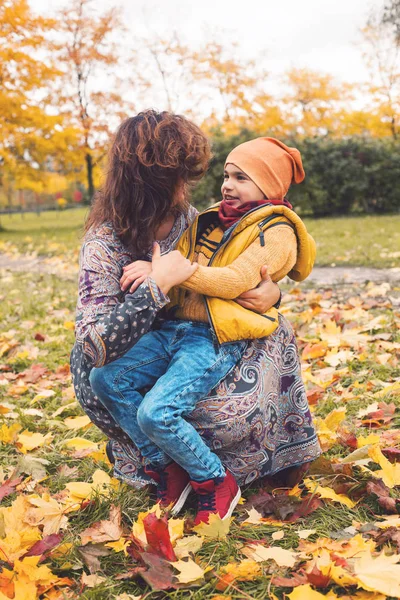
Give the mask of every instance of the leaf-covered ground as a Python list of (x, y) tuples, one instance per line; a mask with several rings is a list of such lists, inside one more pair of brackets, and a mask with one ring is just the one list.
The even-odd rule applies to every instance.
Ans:
[(216, 519), (209, 525), (192, 530), (193, 504), (176, 520), (153, 509), (154, 497), (145, 491), (138, 492), (112, 479), (112, 469), (104, 454), (104, 438), (82, 413), (73, 394), (67, 360), (72, 344), (76, 283), (53, 276), (2, 272), (0, 292), (0, 566), (0, 598), (21, 600), (78, 598), (91, 599), (240, 599), (289, 598), (293, 600), (348, 598), (375, 600), (400, 597), (400, 463), (395, 463), (400, 454), (400, 349), (399, 290), (386, 284), (312, 289), (305, 284), (287, 290), (282, 309), (295, 327), (302, 354), (304, 377), (324, 453), (313, 465), (304, 483), (293, 489), (284, 489), (277, 478), (243, 490), (243, 499), (229, 524)]

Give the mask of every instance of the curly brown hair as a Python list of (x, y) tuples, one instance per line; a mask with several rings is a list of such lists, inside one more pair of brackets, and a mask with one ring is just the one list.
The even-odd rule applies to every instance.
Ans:
[(172, 211), (186, 211), (188, 206), (186, 198), (177, 205), (175, 199), (179, 186), (184, 186), (186, 191), (190, 184), (201, 178), (207, 170), (211, 154), (208, 139), (196, 125), (184, 117), (164, 111), (146, 110), (131, 118), (126, 119), (119, 127), (110, 149), (108, 160), (108, 169), (104, 186), (95, 194), (90, 212), (85, 226), (85, 230), (106, 222), (111, 222), (120, 240), (137, 256), (141, 256), (148, 252), (157, 229)]

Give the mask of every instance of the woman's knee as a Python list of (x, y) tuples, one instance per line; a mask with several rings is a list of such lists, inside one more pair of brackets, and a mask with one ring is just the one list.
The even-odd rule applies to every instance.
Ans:
[(113, 377), (107, 365), (99, 368), (93, 368), (90, 373), (89, 378), (90, 385), (95, 394), (99, 397), (101, 397), (108, 394), (112, 387), (112, 379)]
[(139, 407), (137, 413), (137, 421), (139, 426), (144, 433), (150, 437), (159, 427), (162, 423), (161, 409), (153, 406), (149, 403), (144, 400)]

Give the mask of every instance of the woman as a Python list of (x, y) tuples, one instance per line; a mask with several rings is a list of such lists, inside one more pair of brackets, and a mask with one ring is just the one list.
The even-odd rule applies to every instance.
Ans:
[[(110, 152), (109, 170), (104, 188), (97, 196), (89, 216), (81, 257), (76, 332), (77, 339), (71, 355), (71, 367), (77, 397), (87, 414), (112, 440), (111, 448), (115, 464), (115, 475), (133, 485), (140, 486), (149, 482), (149, 477), (143, 472), (140, 454), (126, 434), (120, 429), (90, 389), (89, 374), (92, 367), (99, 367), (123, 355), (153, 324), (162, 308), (168, 301), (166, 295), (171, 287), (191, 276), (191, 265), (175, 251), (154, 260), (151, 274), (136, 290), (123, 294), (120, 287), (121, 276), (135, 269), (131, 263), (139, 259), (148, 259), (152, 242), (159, 239), (162, 255), (173, 249), (184, 230), (194, 218), (196, 211), (185, 202), (188, 186), (205, 174), (210, 155), (207, 139), (194, 124), (176, 115), (147, 111), (124, 122), (118, 131)], [(239, 365), (192, 413), (192, 422), (204, 439), (241, 484), (290, 468), (306, 464), (318, 455), (319, 449), (301, 377), (297, 350), (292, 330), (281, 316), (279, 327), (272, 336), (252, 343)], [(248, 308), (258, 308), (250, 299), (258, 292), (253, 292), (237, 301)], [(277, 299), (273, 299), (259, 310), (264, 313)]]

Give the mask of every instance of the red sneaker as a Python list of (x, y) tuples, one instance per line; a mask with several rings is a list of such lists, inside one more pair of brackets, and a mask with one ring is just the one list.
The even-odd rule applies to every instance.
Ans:
[(149, 466), (144, 469), (146, 473), (153, 478), (157, 485), (157, 498), (161, 506), (165, 508), (172, 504), (171, 514), (175, 515), (179, 513), (192, 489), (189, 476), (185, 470), (180, 467), (177, 463), (173, 462), (162, 469), (153, 469)]
[(191, 485), (198, 496), (198, 511), (195, 520), (195, 526), (202, 522), (208, 523), (210, 514), (219, 514), (222, 520), (229, 518), (241, 497), (241, 491), (235, 479), (228, 470), (223, 478), (212, 479), (202, 482), (191, 481)]

